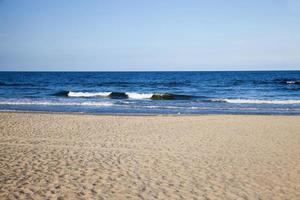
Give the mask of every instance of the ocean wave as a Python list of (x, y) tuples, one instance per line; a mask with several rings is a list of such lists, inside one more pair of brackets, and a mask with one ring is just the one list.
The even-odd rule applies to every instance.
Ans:
[(59, 92), (52, 94), (55, 96), (72, 97), (98, 97), (96, 96), (103, 97), (107, 97), (112, 93), (110, 92), (80, 92), (64, 91), (59, 91)]
[(214, 99), (210, 101), (217, 102), (224, 102), (228, 103), (243, 104), (300, 104), (300, 100), (269, 100), (251, 99)]
[(125, 94), (127, 94), (129, 98), (134, 99), (152, 99), (150, 98), (154, 95), (151, 93), (140, 93), (128, 92)]
[(59, 102), (41, 101), (2, 101), (1, 103), (0, 101), (0, 105), (37, 105), (54, 106), (111, 106), (115, 105), (111, 102)]
[(145, 93), (125, 92), (81, 92), (65, 91), (61, 91), (54, 94), (56, 96), (76, 97), (105, 97), (115, 99), (128, 99), (126, 98), (133, 99), (143, 99), (162, 100), (186, 100), (191, 99), (194, 97), (193, 96), (168, 93)]
[(97, 96), (104, 97), (108, 96), (112, 93), (108, 92), (73, 92), (71, 91), (67, 93), (67, 96), (72, 97), (95, 97)]
[(296, 84), (296, 85), (300, 84), (300, 80), (287, 79), (283, 78), (285, 79), (275, 79), (274, 81), (281, 84), (289, 84), (287, 85), (292, 84)]

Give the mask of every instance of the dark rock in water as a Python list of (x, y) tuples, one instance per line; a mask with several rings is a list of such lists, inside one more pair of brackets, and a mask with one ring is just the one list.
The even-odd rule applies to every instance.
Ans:
[(70, 91), (60, 91), (56, 93), (54, 93), (54, 96), (62, 96), (67, 97), (69, 92)]
[(162, 94), (153, 94), (151, 98), (153, 100), (187, 100), (192, 98), (191, 96), (185, 95), (177, 95), (169, 93), (166, 93)]
[(153, 100), (170, 100), (174, 99), (173, 95), (171, 94), (153, 94), (151, 98)]
[(109, 96), (110, 98), (115, 99), (127, 99), (128, 97), (128, 95), (126, 93), (122, 92), (112, 92)]

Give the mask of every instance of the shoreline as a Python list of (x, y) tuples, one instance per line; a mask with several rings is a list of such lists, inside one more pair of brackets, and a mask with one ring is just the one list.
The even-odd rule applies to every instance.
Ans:
[(232, 113), (222, 113), (218, 114), (212, 113), (213, 114), (208, 113), (198, 114), (181, 114), (183, 113), (177, 114), (166, 114), (152, 113), (154, 114), (148, 113), (107, 113), (77, 112), (69, 112), (49, 111), (41, 111), (21, 110), (0, 110), (0, 114), (3, 113), (18, 113), (47, 114), (52, 114), (73, 115), (85, 115), (90, 116), (88, 115), (95, 116), (142, 116), (168, 116), (172, 116), (176, 117), (185, 116), (213, 116), (275, 116), (273, 117), (279, 116), (277, 117), (283, 116), (283, 117), (287, 116), (295, 117), (299, 116), (300, 118), (300, 114), (262, 114), (252, 113), (254, 114), (249, 113), (245, 114), (237, 113), (236, 114)]

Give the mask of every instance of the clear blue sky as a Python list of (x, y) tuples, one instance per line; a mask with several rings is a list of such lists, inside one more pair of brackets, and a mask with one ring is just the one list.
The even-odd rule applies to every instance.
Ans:
[(261, 70), (300, 69), (300, 0), (202, 0), (86, 0), (0, 0), (0, 70)]

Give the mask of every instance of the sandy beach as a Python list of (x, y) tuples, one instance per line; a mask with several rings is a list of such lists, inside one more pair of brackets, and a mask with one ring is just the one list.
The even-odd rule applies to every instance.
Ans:
[(300, 199), (300, 116), (264, 116), (214, 115), (192, 116), (101, 116), (91, 115), (1, 112), (0, 117), (0, 199), (182, 199)]

